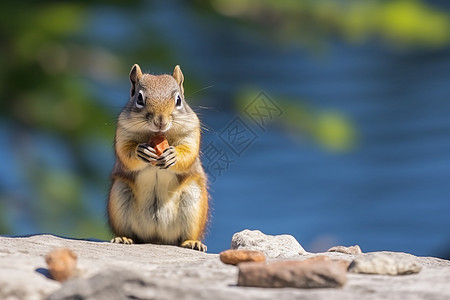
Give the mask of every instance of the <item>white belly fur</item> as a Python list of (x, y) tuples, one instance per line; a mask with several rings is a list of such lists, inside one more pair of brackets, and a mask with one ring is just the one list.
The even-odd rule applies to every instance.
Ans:
[[(188, 221), (197, 219), (199, 210), (200, 189), (195, 182), (191, 182), (181, 190), (178, 184), (175, 173), (168, 170), (163, 170), (150, 166), (140, 172), (136, 179), (135, 199), (132, 210), (133, 216), (131, 220), (131, 225), (134, 232), (143, 240), (159, 240), (164, 243), (174, 244), (178, 242), (180, 238), (184, 240), (189, 238), (189, 234), (192, 229), (192, 224)], [(183, 192), (183, 199), (180, 197)]]

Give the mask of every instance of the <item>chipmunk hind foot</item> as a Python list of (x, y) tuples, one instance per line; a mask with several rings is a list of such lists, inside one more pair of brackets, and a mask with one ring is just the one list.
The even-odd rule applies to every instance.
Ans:
[(110, 242), (112, 243), (125, 244), (134, 244), (134, 241), (132, 239), (125, 237), (117, 237), (113, 238)]
[(207, 250), (207, 246), (202, 243), (201, 241), (195, 240), (186, 240), (180, 245), (181, 247), (190, 249), (197, 250), (202, 252), (206, 252)]

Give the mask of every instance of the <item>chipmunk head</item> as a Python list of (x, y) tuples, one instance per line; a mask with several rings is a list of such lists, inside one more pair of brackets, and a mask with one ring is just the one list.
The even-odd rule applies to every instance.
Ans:
[(123, 119), (127, 119), (126, 126), (130, 131), (138, 131), (147, 130), (154, 133), (164, 133), (170, 130), (178, 130), (189, 122), (188, 118), (193, 112), (184, 100), (184, 92), (183, 85), (184, 77), (182, 71), (178, 65), (174, 67), (173, 75), (159, 75), (143, 74), (139, 66), (136, 63), (132, 68), (129, 75), (131, 83), (130, 100), (119, 118)]

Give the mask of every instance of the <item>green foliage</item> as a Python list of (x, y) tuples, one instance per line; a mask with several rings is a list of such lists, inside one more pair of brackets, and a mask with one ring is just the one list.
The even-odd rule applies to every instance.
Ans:
[(226, 17), (236, 19), (251, 26), (265, 34), (269, 33), (275, 39), (289, 42), (298, 41), (305, 45), (314, 46), (333, 35), (338, 36), (348, 41), (359, 43), (376, 38), (396, 47), (442, 47), (450, 44), (450, 19), (448, 13), (432, 7), (419, 0), (398, 0), (386, 1), (370, 0), (366, 1), (354, 0), (335, 1), (331, 0), (305, 0), (301, 1), (289, 0), (274, 1), (266, 0), (212, 0), (209, 5), (199, 1), (198, 5)]
[(8, 225), (5, 212), (6, 212), (5, 205), (2, 203), (6, 202), (4, 198), (2, 197), (0, 197), (0, 233), (10, 233), (11, 231), (10, 226)]
[[(355, 149), (357, 142), (356, 138), (357, 136), (355, 126), (348, 116), (338, 111), (326, 110), (310, 107), (305, 100), (288, 97), (283, 97), (272, 94), (272, 98), (282, 110), (282, 116), (279, 118), (273, 118), (272, 126), (280, 125), (296, 136), (302, 139), (311, 139), (322, 148), (328, 151), (338, 153), (343, 153), (351, 151)], [(239, 92), (236, 97), (236, 108), (245, 117), (244, 109), (257, 97), (259, 90), (254, 88), (246, 88)]]
[[(11, 147), (17, 147), (15, 153), (19, 162), (16, 167), (20, 168), (24, 185), (30, 189), (32, 200), (24, 200), (33, 204), (33, 214), (37, 216), (34, 222), (41, 230), (66, 235), (83, 236), (87, 233), (79, 230), (74, 226), (82, 220), (93, 223), (98, 216), (88, 214), (88, 209), (82, 201), (82, 191), (89, 184), (87, 180), (98, 181), (98, 176), (107, 176), (96, 170), (88, 163), (83, 155), (83, 140), (88, 136), (94, 136), (110, 144), (114, 133), (114, 126), (104, 126), (112, 118), (112, 108), (103, 106), (87, 88), (86, 78), (81, 75), (89, 70), (82, 65), (74, 66), (75, 62), (84, 60), (89, 50), (79, 36), (83, 35), (88, 6), (66, 2), (36, 3), (12, 4), (4, 3), (0, 13), (0, 34), (2, 42), (0, 75), (1, 115), (15, 138)], [(70, 159), (75, 162), (74, 167), (56, 167), (33, 148), (27, 140), (40, 131), (68, 146)], [(102, 225), (96, 222), (97, 229), (90, 228), (99, 233), (99, 237), (107, 238), (104, 220)], [(12, 195), (4, 195), (5, 203), (13, 203)], [(6, 233), (11, 229), (2, 224), (0, 233)]]

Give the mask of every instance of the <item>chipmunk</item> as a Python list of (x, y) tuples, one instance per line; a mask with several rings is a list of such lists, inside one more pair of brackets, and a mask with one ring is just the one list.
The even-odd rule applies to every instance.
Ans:
[[(131, 83), (130, 99), (121, 112), (118, 118), (115, 140), (116, 161), (111, 176), (112, 183), (108, 200), (107, 211), (110, 227), (116, 236), (111, 242), (128, 244), (139, 243), (149, 243), (175, 245), (206, 252), (207, 247), (201, 242), (208, 217), (208, 203), (207, 180), (199, 157), (201, 132), (199, 119), (196, 114), (185, 101), (183, 84), (184, 76), (178, 64), (174, 69), (173, 75), (157, 75), (144, 74), (136, 63), (132, 68), (129, 76)], [(151, 137), (163, 134), (170, 145), (159, 157), (149, 143)]]

